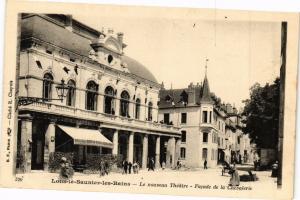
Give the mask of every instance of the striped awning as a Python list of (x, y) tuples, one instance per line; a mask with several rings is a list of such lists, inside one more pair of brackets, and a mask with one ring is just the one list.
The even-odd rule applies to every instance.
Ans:
[(76, 145), (81, 145), (94, 146), (98, 146), (108, 148), (113, 148), (113, 143), (104, 136), (99, 130), (95, 130), (80, 128), (58, 125), (58, 126), (60, 129), (71, 137), (73, 138), (75, 146)]

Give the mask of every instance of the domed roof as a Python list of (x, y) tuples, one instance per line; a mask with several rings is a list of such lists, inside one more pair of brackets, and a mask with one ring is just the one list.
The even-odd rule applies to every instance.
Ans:
[(144, 78), (153, 82), (158, 83), (156, 79), (152, 73), (143, 65), (137, 61), (127, 56), (123, 55), (122, 57), (122, 61), (127, 64), (127, 67), (130, 72), (131, 73), (143, 78)]

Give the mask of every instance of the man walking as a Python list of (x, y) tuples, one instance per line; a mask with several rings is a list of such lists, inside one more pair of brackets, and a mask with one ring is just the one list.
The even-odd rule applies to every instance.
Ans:
[(205, 158), (204, 165), (204, 169), (208, 169), (207, 166), (207, 160)]
[(148, 172), (149, 171), (151, 170), (154, 171), (154, 160), (152, 157), (149, 162)]
[(132, 163), (130, 161), (128, 164), (128, 171), (130, 175), (131, 173)]

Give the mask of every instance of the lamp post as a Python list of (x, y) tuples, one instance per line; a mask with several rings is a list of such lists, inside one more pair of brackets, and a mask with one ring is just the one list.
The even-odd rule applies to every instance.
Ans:
[(63, 101), (63, 100), (67, 95), (69, 88), (65, 83), (64, 79), (62, 79), (61, 82), (61, 84), (58, 84), (56, 87), (56, 89), (59, 99), (53, 99), (56, 100), (61, 100), (62, 103)]
[(23, 105), (29, 105), (36, 102), (42, 102), (54, 100), (61, 100), (59, 101), (63, 102), (63, 100), (67, 95), (69, 88), (70, 87), (66, 85), (64, 79), (62, 79), (60, 84), (57, 84), (56, 88), (57, 94), (59, 98), (57, 99), (42, 98), (38, 97), (31, 97), (25, 96), (27, 97), (21, 96), (19, 96), (18, 99), (18, 106)]

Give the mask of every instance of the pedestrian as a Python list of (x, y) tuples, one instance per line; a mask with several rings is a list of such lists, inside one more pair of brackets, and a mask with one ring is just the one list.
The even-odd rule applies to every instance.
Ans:
[(208, 169), (207, 166), (207, 160), (205, 158), (204, 165), (204, 169)]
[(128, 173), (131, 174), (132, 163), (130, 162), (128, 162)]
[(257, 151), (254, 155), (254, 170), (257, 171), (259, 170), (260, 163), (260, 159), (258, 154)]
[(149, 162), (148, 171), (150, 171), (150, 170), (154, 171), (154, 159), (152, 158), (150, 158)]
[(105, 174), (105, 166), (103, 160), (101, 160), (100, 163), (100, 176), (104, 176)]
[(134, 162), (132, 166), (133, 170), (134, 175), (135, 174), (138, 174), (139, 168), (139, 166), (138, 162)]
[(277, 177), (278, 175), (278, 161), (276, 161), (272, 166), (272, 170), (271, 177)]
[(123, 168), (123, 174), (127, 174), (128, 163), (127, 160), (124, 160), (122, 164)]
[(60, 178), (63, 179), (67, 179), (72, 178), (72, 177), (74, 173), (74, 171), (71, 165), (65, 157), (62, 157), (60, 163), (61, 168), (60, 169)]
[(240, 182), (240, 178), (237, 170), (235, 166), (235, 163), (232, 167), (231, 165), (231, 168), (229, 172), (230, 175), (231, 173), (231, 177), (229, 182), (229, 186), (239, 186)]
[(165, 164), (166, 165), (164, 161), (162, 163), (162, 170), (166, 169), (165, 168)]
[(109, 165), (108, 161), (105, 161), (104, 167), (104, 171), (107, 176), (109, 172)]

